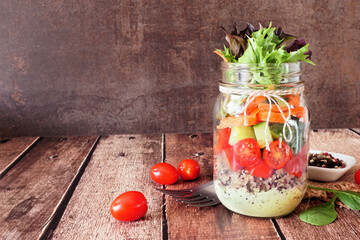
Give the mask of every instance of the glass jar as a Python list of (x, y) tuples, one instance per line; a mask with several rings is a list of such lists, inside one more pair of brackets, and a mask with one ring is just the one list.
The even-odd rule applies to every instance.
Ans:
[(214, 113), (214, 183), (216, 194), (224, 206), (233, 211), (244, 215), (260, 217), (279, 217), (291, 213), (301, 201), (307, 188), (307, 176), (306, 172), (309, 147), (308, 141), (310, 122), (309, 115), (304, 94), (304, 83), (300, 81), (301, 69), (301, 63), (287, 63), (279, 65), (269, 64), (262, 66), (255, 64), (222, 63), (223, 80), (219, 82), (220, 93), (215, 104)]

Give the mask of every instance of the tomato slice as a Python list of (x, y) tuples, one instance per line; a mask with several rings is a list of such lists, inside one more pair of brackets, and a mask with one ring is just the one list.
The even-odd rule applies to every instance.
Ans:
[(274, 172), (274, 169), (270, 168), (262, 159), (259, 163), (252, 167), (245, 168), (251, 175), (267, 179), (268, 178), (272, 176)]
[(276, 140), (269, 145), (270, 151), (264, 149), (263, 153), (263, 157), (266, 164), (270, 167), (276, 169), (280, 169), (282, 168), (288, 163), (291, 158), (292, 154), (291, 148), (283, 141)]
[(261, 154), (260, 147), (256, 140), (252, 138), (247, 138), (242, 140), (241, 140), (234, 145), (234, 157), (238, 163), (242, 166), (247, 167), (251, 167), (255, 165), (259, 162), (261, 158)]
[(232, 147), (229, 143), (229, 140), (231, 132), (231, 128), (223, 128), (225, 129), (220, 129), (218, 134), (218, 138), (217, 145), (215, 147), (215, 153), (221, 152), (221, 150), (223, 150), (227, 148)]
[(307, 167), (307, 160), (308, 156), (307, 155), (309, 148), (309, 143), (305, 143), (304, 145), (297, 155), (292, 154), (290, 161), (284, 166), (284, 170), (288, 173), (298, 177), (301, 177), (302, 173), (305, 172), (305, 171)]

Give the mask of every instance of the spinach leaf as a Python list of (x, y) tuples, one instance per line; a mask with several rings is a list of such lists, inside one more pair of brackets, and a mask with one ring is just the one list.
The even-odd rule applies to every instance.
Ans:
[(313, 207), (310, 208), (300, 214), (300, 219), (305, 222), (313, 225), (320, 226), (326, 225), (332, 223), (337, 217), (337, 213), (335, 209), (335, 201), (338, 197), (335, 193), (335, 195), (329, 202)]
[(333, 189), (323, 188), (312, 186), (308, 186), (309, 188), (326, 191), (332, 192), (337, 194), (340, 200), (350, 208), (350, 209), (355, 210), (360, 210), (360, 194), (356, 192), (352, 191), (342, 191)]
[(350, 209), (355, 210), (360, 210), (360, 194), (356, 193), (357, 192), (347, 191), (336, 191), (339, 198), (343, 203), (347, 205)]

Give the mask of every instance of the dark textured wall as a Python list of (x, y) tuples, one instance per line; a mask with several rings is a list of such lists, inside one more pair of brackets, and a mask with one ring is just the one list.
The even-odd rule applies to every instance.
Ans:
[(266, 26), (270, 20), (276, 26), (282, 26), (285, 31), (302, 37), (309, 41), (317, 67), (307, 66), (303, 78), (306, 82), (306, 92), (311, 108), (313, 128), (360, 127), (360, 93), (359, 84), (360, 16), (359, 1), (322, 1), (318, 0), (290, 1), (279, 0), (275, 1), (211, 1), (207, 0), (187, 1), (171, 0), (167, 1), (61, 0), (36, 1), (26, 0), (18, 1), (2, 0), (0, 4), (0, 135), (43, 135), (137, 133), (164, 132), (210, 132), (212, 127), (212, 107), (218, 92), (217, 83), (220, 77), (219, 65), (222, 60), (211, 52), (225, 43), (220, 24), (229, 28), (236, 21), (246, 20), (254, 24), (260, 22)]

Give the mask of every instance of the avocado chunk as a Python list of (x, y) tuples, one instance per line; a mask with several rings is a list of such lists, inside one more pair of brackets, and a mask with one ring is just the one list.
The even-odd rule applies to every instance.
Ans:
[(269, 128), (266, 128), (267, 124), (266, 122), (262, 122), (254, 126), (253, 127), (256, 137), (258, 143), (260, 147), (261, 148), (267, 147), (266, 146), (266, 138), (268, 143), (269, 143), (273, 142), (272, 135)]
[(250, 127), (232, 127), (230, 136), (229, 140), (229, 144), (233, 146), (234, 145), (239, 141), (248, 138), (252, 138), (256, 140), (256, 138), (253, 127), (249, 126)]

